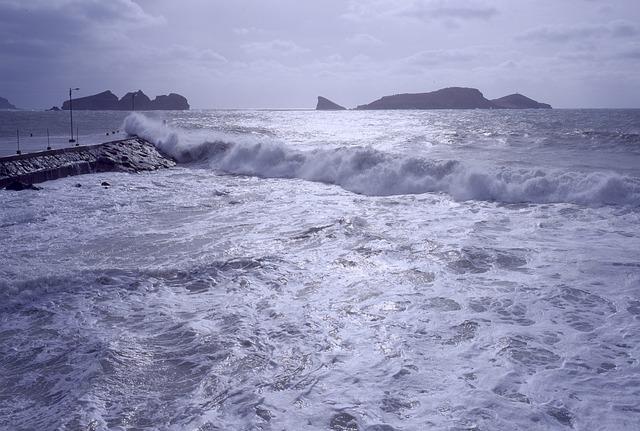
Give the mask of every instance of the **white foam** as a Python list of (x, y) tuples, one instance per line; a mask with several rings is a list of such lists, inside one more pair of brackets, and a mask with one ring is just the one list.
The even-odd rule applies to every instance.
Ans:
[(350, 191), (371, 196), (383, 196), (434, 192), (447, 193), (458, 201), (481, 200), (514, 203), (549, 203), (562, 202), (586, 205), (640, 205), (640, 179), (609, 172), (564, 172), (557, 170), (527, 169), (516, 170), (500, 167), (491, 167), (453, 160), (430, 160), (383, 152), (367, 147), (347, 147), (326, 150), (302, 151), (279, 141), (264, 138), (260, 139), (247, 135), (234, 135), (218, 133), (197, 134), (182, 132), (139, 114), (133, 114), (125, 119), (125, 132), (143, 137), (152, 142), (162, 151), (182, 162), (207, 161), (213, 169), (228, 173), (271, 178), (295, 178), (338, 185)]

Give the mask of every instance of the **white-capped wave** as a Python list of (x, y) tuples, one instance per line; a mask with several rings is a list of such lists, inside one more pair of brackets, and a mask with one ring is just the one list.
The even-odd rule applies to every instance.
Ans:
[(278, 141), (244, 135), (235, 135), (208, 132), (204, 134), (185, 133), (138, 114), (132, 114), (125, 119), (124, 129), (128, 134), (137, 135), (154, 143), (160, 150), (181, 162), (206, 162), (214, 169), (227, 173), (272, 178), (295, 178), (337, 185), (356, 193), (374, 196), (381, 196), (435, 192), (446, 193), (459, 201), (480, 200), (510, 203), (551, 203), (562, 202), (586, 205), (640, 205), (640, 179), (609, 172), (563, 172), (554, 170), (493, 168), (452, 160), (430, 160), (383, 152), (367, 147), (349, 147), (303, 151)]

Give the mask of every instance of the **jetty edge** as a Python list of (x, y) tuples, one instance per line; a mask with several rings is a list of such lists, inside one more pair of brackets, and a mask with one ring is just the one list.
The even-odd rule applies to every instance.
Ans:
[(4, 157), (0, 157), (0, 188), (15, 187), (19, 190), (21, 185), (28, 189), (31, 185), (70, 176), (103, 172), (127, 172), (131, 173), (156, 170), (175, 166), (177, 162), (167, 155), (162, 153), (151, 143), (137, 136), (133, 136), (126, 139), (91, 145), (65, 148)]

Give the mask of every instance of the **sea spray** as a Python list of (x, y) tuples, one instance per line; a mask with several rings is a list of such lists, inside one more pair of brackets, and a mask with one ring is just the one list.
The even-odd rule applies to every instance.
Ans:
[(192, 132), (176, 129), (136, 113), (125, 118), (124, 130), (129, 134), (140, 136), (152, 142), (161, 150), (183, 163), (202, 162), (223, 173), (255, 176), (265, 178), (294, 178), (337, 185), (355, 193), (372, 196), (382, 196), (429, 193), (446, 193), (458, 201), (479, 200), (509, 203), (572, 203), (591, 206), (610, 205), (640, 206), (640, 179), (611, 172), (566, 172), (550, 169), (517, 169), (497, 166), (493, 167), (454, 160), (431, 160), (384, 152), (368, 147), (356, 146), (331, 149), (299, 150), (276, 139), (218, 132)]

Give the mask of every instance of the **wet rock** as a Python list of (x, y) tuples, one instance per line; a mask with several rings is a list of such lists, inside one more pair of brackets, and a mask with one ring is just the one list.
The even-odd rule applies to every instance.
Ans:
[(77, 182), (74, 186), (74, 187), (79, 188), (83, 187), (82, 186), (82, 184), (78, 183)]
[(330, 429), (333, 431), (359, 431), (359, 429), (356, 418), (349, 414), (344, 412), (336, 415), (331, 419), (330, 424)]
[(5, 186), (6, 191), (7, 190), (15, 191), (32, 190), (41, 190), (41, 188), (31, 184), (20, 181), (13, 181)]
[(112, 185), (109, 182), (105, 181), (104, 180), (101, 184), (101, 186), (105, 187), (109, 187)]

